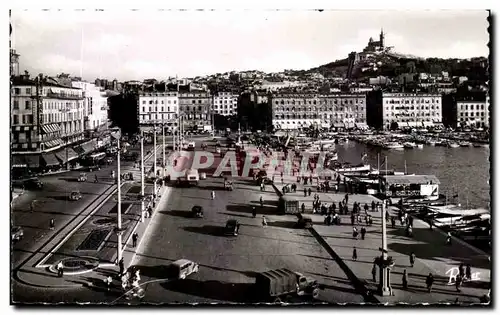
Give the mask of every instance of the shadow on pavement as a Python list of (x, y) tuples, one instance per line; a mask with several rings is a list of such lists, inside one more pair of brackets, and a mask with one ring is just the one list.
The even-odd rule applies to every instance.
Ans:
[(202, 281), (190, 278), (179, 281), (175, 281), (161, 284), (162, 288), (172, 291), (222, 301), (242, 303), (256, 302), (254, 291), (254, 283), (230, 283), (212, 280), (210, 281)]
[[(246, 204), (232, 204), (226, 206), (226, 210), (231, 212), (235, 212), (246, 213), (250, 215), (252, 214), (252, 205)], [(279, 214), (277, 208), (268, 207), (264, 207), (262, 208), (259, 206), (255, 206), (257, 216), (262, 215), (275, 215)]]
[(190, 227), (183, 227), (184, 230), (188, 232), (198, 233), (201, 234), (213, 236), (224, 236), (224, 228), (223, 226), (203, 225), (205, 226), (198, 227), (194, 226)]
[(63, 180), (69, 182), (78, 182), (78, 178), (74, 177), (59, 177), (58, 180)]
[(198, 186), (198, 188), (202, 190), (219, 191), (225, 191), (225, 190), (224, 186)]
[(70, 201), (68, 197), (69, 196), (49, 196), (45, 197), (48, 198), (60, 201)]
[(191, 211), (173, 210), (168, 211), (162, 210), (158, 212), (161, 214), (185, 218), (193, 218)]
[(285, 228), (295, 229), (296, 225), (296, 222), (288, 221), (268, 221), (268, 226), (276, 227), (280, 227)]
[(219, 212), (217, 213), (231, 216), (240, 217), (248, 218), (252, 218), (252, 215), (250, 214), (247, 215), (237, 214), (226, 212)]
[[(408, 255), (412, 252), (414, 252), (417, 258), (430, 259), (434, 259), (439, 260), (442, 258), (446, 258), (453, 257), (453, 259), (458, 260), (464, 263), (470, 263), (473, 268), (478, 268), (491, 269), (491, 265), (487, 259), (475, 259), (475, 257), (459, 257), (464, 254), (460, 253), (460, 248), (456, 248), (441, 246), (432, 246), (432, 244), (426, 243), (415, 243), (411, 244), (403, 243), (392, 242), (388, 241), (388, 249), (402, 254), (404, 255)], [(440, 240), (435, 241), (439, 242)], [(456, 253), (455, 255), (452, 253)]]

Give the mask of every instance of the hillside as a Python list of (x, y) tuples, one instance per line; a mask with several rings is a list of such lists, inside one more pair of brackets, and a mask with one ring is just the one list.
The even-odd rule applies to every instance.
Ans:
[[(444, 71), (448, 72), (450, 76), (466, 76), (471, 80), (488, 81), (488, 59), (483, 57), (467, 59), (449, 58), (451, 59), (431, 58), (424, 58), (392, 52), (387, 52), (374, 56), (370, 62), (379, 65), (375, 71), (371, 70), (365, 71), (355, 71), (354, 78), (359, 79), (381, 75), (385, 76), (394, 77), (403, 73), (431, 73), (436, 74)], [(345, 77), (347, 70), (348, 62), (347, 58), (339, 60), (304, 71), (307, 73), (319, 72), (326, 77), (338, 76)]]

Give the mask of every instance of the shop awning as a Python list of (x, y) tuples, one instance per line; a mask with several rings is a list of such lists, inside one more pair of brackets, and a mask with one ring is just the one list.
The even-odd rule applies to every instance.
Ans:
[(14, 168), (24, 168), (28, 166), (26, 162), (25, 157), (22, 155), (13, 155), (12, 158), (12, 165), (10, 165)]
[(80, 154), (80, 155), (84, 155), (93, 152), (95, 149), (97, 144), (95, 140), (94, 139), (90, 141), (82, 144), (78, 147), (75, 147)]
[(57, 139), (53, 140), (45, 141), (44, 144), (46, 148), (49, 148), (63, 144), (63, 141), (60, 139)]
[(367, 124), (363, 123), (356, 123), (356, 128), (361, 129), (369, 129), (369, 126)]
[(63, 163), (65, 163), (72, 160), (79, 157), (78, 156), (78, 155), (72, 148), (68, 147), (63, 149), (56, 151), (55, 153), (56, 157)]
[(26, 155), (25, 158), (27, 164), (29, 168), (36, 168), (40, 167), (40, 155)]
[(48, 134), (56, 132), (60, 130), (60, 128), (58, 124), (46, 124), (42, 126), (42, 131), (46, 134)]
[(42, 157), (45, 162), (46, 165), (49, 166), (56, 166), (60, 164), (56, 157), (53, 153), (45, 153), (41, 155), (43, 156)]

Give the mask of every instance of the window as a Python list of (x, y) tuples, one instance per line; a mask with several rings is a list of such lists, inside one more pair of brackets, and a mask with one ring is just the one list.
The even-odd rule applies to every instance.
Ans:
[(14, 88), (14, 94), (19, 95), (20, 93), (20, 88)]
[(29, 124), (33, 124), (33, 115), (29, 114), (31, 115), (26, 115), (27, 119), (27, 123)]
[(153, 104), (153, 101), (151, 100), (150, 99), (149, 104)]
[(14, 110), (18, 110), (19, 108), (19, 104), (18, 100), (14, 100), (13, 103), (13, 108)]
[(198, 100), (198, 103), (201, 104), (202, 102), (202, 100)]
[(25, 108), (26, 110), (30, 110), (31, 109), (31, 105), (29, 100), (25, 101)]
[(19, 124), (19, 116), (17, 115), (13, 115), (13, 124)]
[(197, 102), (194, 100), (192, 100), (192, 104), (195, 104)]
[(146, 104), (146, 101), (144, 100), (143, 99), (142, 104)]
[(146, 111), (146, 107), (143, 106), (142, 108), (142, 112), (145, 112)]
[(176, 100), (173, 100), (173, 104), (176, 104)]
[(26, 94), (31, 95), (31, 88), (26, 88)]

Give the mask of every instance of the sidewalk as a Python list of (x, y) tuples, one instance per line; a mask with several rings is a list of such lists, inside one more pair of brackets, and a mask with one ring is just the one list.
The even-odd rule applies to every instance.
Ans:
[[(62, 229), (47, 242), (40, 251), (34, 255), (15, 272), (15, 278), (21, 282), (30, 285), (40, 287), (65, 288), (86, 286), (95, 284), (95, 279), (99, 278), (98, 285), (103, 284), (102, 280), (110, 274), (115, 275), (118, 267), (110, 263), (101, 263), (97, 257), (90, 257), (82, 255), (78, 255), (75, 263), (85, 264), (89, 268), (93, 268), (92, 271), (85, 270), (71, 274), (66, 273), (63, 277), (59, 278), (54, 272), (54, 266), (57, 262), (55, 261), (48, 265), (36, 267), (49, 252), (57, 251), (57, 246), (63, 245), (66, 238), (70, 238), (76, 233), (80, 227), (85, 225), (86, 221), (98, 211), (100, 210), (100, 206), (116, 192), (116, 186), (112, 186), (106, 193), (102, 195), (92, 202), (80, 216), (87, 218), (76, 222), (72, 222)], [(123, 237), (123, 255), (126, 267), (132, 260), (132, 256), (135, 252), (128, 245), (131, 240), (131, 236), (135, 231), (141, 236), (149, 224), (150, 218), (144, 220), (145, 225), (140, 223), (140, 202), (138, 205), (139, 209), (138, 218), (132, 226)], [(159, 187), (159, 193), (156, 202), (156, 207), (153, 211), (153, 217), (161, 203), (168, 198), (169, 188), (165, 186)], [(116, 261), (116, 244), (114, 249), (107, 248), (107, 255), (110, 261)], [(121, 185), (130, 186), (131, 182), (126, 182)], [(152, 185), (148, 185), (148, 190), (152, 191)], [(112, 233), (115, 239), (114, 244), (116, 243), (116, 234)], [(109, 241), (113, 242), (113, 236), (111, 236)], [(125, 195), (128, 190), (124, 190)], [(138, 185), (136, 181), (134, 185)], [(125, 207), (121, 211), (125, 211)], [(99, 267), (95, 268), (97, 264)]]
[[(376, 294), (377, 299), (384, 303), (454, 303), (457, 297), (461, 302), (479, 303), (479, 298), (487, 293), (490, 285), (491, 263), (488, 257), (481, 251), (454, 238), (451, 246), (445, 246), (445, 233), (436, 229), (431, 231), (427, 224), (415, 218), (412, 238), (407, 237), (403, 227), (397, 223), (394, 229), (389, 221), (387, 225), (387, 241), (388, 255), (394, 257), (396, 264), (391, 271), (391, 280), (394, 296), (383, 297)], [(363, 225), (367, 231), (365, 240), (353, 239), (352, 234), (353, 227), (350, 223), (350, 215), (341, 215), (341, 225), (325, 226), (324, 217), (318, 214), (310, 215), (314, 223), (314, 229), (342, 260), (358, 279), (364, 283), (366, 288), (376, 292), (377, 286), (372, 280), (371, 272), (374, 258), (380, 255), (381, 239), (381, 217), (380, 209), (372, 213), (371, 208), (367, 212), (373, 216), (373, 226), (366, 226), (364, 222), (364, 210), (361, 211), (363, 223), (354, 225), (360, 230)], [(304, 197), (302, 184), (298, 184), (297, 193), (289, 193), (285, 195), (295, 197), (306, 205), (306, 212), (310, 212), (314, 193), (318, 194), (322, 202), (337, 203), (343, 199), (345, 194), (313, 192), (311, 196)], [(459, 293), (455, 290), (454, 281), (450, 281), (450, 275), (456, 275), (460, 263), (471, 264), (472, 274), (478, 276), (479, 280), (464, 283)], [(353, 201), (370, 204), (372, 200), (380, 201), (371, 195), (349, 195), (349, 210), (352, 210)], [(426, 277), (429, 273), (433, 274), (435, 280), (432, 293), (427, 292), (425, 283)], [(402, 290), (402, 273), (405, 268), (408, 273), (409, 290)], [(278, 174), (275, 179), (277, 193), (282, 191), (281, 178)], [(296, 179), (284, 175), (284, 185), (296, 183)], [(409, 262), (409, 256), (411, 252), (415, 253), (417, 260), (412, 268)], [(357, 261), (352, 261), (353, 246), (357, 248)], [(388, 212), (394, 215), (397, 210), (393, 207), (389, 207)]]

